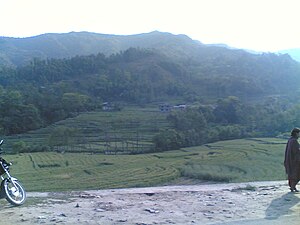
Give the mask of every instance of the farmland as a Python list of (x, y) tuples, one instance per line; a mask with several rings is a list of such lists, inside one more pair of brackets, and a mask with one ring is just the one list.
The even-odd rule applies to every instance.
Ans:
[[(5, 141), (3, 147), (5, 152), (4, 157), (13, 162), (12, 174), (21, 180), (28, 191), (58, 191), (133, 187), (152, 186), (189, 181), (198, 182), (205, 180), (224, 182), (237, 182), (271, 180), (280, 180), (285, 179), (284, 169), (282, 165), (286, 140), (278, 138), (258, 138), (221, 141), (198, 146), (163, 152), (146, 151), (152, 147), (152, 137), (161, 129), (171, 128), (166, 119), (167, 114), (159, 112), (159, 110), (154, 106), (146, 108), (128, 107), (120, 112), (94, 112), (82, 113), (75, 117), (57, 123), (48, 127), (20, 135), (4, 137)], [(18, 151), (15, 145), (16, 143), (26, 147), (29, 151)], [(60, 139), (67, 133), (68, 139)], [(39, 146), (46, 146), (45, 150)], [(42, 151), (36, 151), (35, 148)]]
[(166, 120), (166, 114), (160, 112), (157, 106), (145, 108), (127, 106), (126, 108), (121, 111), (107, 112), (99, 111), (82, 113), (75, 117), (64, 120), (47, 127), (24, 134), (6, 137), (5, 136), (7, 152), (20, 152), (12, 146), (21, 141), (28, 149), (28, 151), (40, 151), (49, 150), (50, 145), (55, 151), (64, 152), (79, 152), (110, 153), (115, 153), (120, 152), (131, 153), (148, 152), (153, 146), (152, 141), (152, 137), (159, 132), (160, 129), (168, 129), (170, 126)]
[(274, 138), (262, 138), (258, 139), (244, 139), (218, 142), (201, 146), (188, 148), (184, 148), (180, 150), (157, 153), (153, 153), (133, 155), (112, 155), (85, 153), (66, 153), (50, 152), (22, 153), (14, 155), (7, 155), (4, 157), (14, 162), (12, 169), (12, 174), (19, 178), (23, 183), (27, 190), (34, 191), (57, 191), (135, 187), (162, 185), (170, 182), (175, 183), (177, 179), (213, 180), (223, 182), (238, 182), (268, 180), (280, 180), (285, 179), (284, 169), (282, 164), (283, 160), (285, 140)]

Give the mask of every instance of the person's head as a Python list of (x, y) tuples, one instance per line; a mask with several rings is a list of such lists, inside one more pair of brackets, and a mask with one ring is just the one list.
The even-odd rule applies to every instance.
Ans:
[(299, 136), (300, 128), (293, 128), (291, 132), (291, 136), (296, 137), (298, 138)]

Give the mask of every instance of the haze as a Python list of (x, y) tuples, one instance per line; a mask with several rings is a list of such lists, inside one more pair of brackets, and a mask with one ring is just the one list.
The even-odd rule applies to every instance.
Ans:
[(27, 37), (47, 33), (65, 33), (73, 31), (84, 31), (107, 34), (125, 35), (151, 32), (155, 30), (177, 34), (184, 34), (205, 44), (214, 43), (222, 43), (234, 47), (258, 51), (277, 51), (292, 48), (300, 48), (300, 31), (298, 27), (299, 4), (297, 0), (170, 0), (73, 0), (0, 0), (0, 36), (13, 37)]

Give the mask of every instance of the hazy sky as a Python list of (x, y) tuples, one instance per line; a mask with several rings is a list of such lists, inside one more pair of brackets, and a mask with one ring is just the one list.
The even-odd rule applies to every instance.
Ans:
[(262, 51), (274, 51), (291, 48), (300, 48), (300, 31), (299, 26), (300, 18), (300, 0), (294, 0), (0, 0), (0, 36), (13, 37), (27, 37), (47, 33), (65, 33), (73, 31), (86, 31), (107, 34), (123, 35), (145, 33), (156, 30), (176, 34), (185, 34), (192, 38), (206, 44), (211, 43), (223, 43), (233, 47)]

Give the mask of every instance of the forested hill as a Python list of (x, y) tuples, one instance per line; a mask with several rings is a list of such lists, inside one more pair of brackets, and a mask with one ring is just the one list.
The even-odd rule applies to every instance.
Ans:
[[(235, 95), (242, 96), (266, 94), (276, 94), (298, 89), (299, 71), (299, 63), (295, 61), (287, 54), (280, 55), (269, 53), (253, 54), (241, 49), (233, 49), (229, 48), (224, 45), (206, 45), (192, 39), (185, 35), (175, 35), (168, 33), (153, 31), (155, 32), (133, 35), (109, 35), (85, 32), (75, 32), (59, 34), (47, 34), (26, 38), (12, 38), (0, 37), (0, 65), (14, 67), (26, 66), (36, 60), (63, 59), (63, 61), (76, 56), (78, 57), (101, 54), (109, 58), (112, 54), (116, 55), (130, 48), (137, 48), (151, 51), (157, 56), (154, 64), (171, 75), (172, 79), (181, 74), (180, 78), (185, 81), (190, 80), (193, 86), (188, 86), (192, 93), (195, 91), (199, 94), (204, 95), (210, 94), (214, 97), (222, 97), (225, 95)], [(142, 57), (139, 61), (139, 68), (131, 65), (130, 70), (134, 73), (141, 73), (145, 74), (145, 70), (156, 70), (150, 58)], [(128, 51), (123, 58), (129, 57)], [(131, 51), (131, 55), (136, 54)], [(160, 72), (157, 72), (159, 78)], [(130, 64), (133, 64), (132, 59)]]
[(174, 54), (174, 56), (181, 54), (188, 55), (193, 51), (202, 46), (204, 46), (199, 42), (195, 41), (184, 35), (174, 35), (172, 34), (155, 31), (149, 33), (133, 35), (110, 35), (85, 32), (75, 32), (58, 34), (54, 33), (25, 38), (16, 38), (0, 37), (0, 64), (13, 65), (17, 66), (26, 64), (34, 58), (39, 58), (43, 59), (52, 58), (62, 58), (73, 57), (77, 55), (86, 55), (102, 53), (107, 56), (127, 49), (131, 47), (135, 48), (137, 47), (150, 49), (154, 48), (168, 54)]
[[(2, 61), (0, 68), (0, 133), (7, 134), (21, 133), (44, 126), (73, 115), (78, 112), (101, 108), (103, 102), (132, 103), (142, 105), (155, 102), (183, 102), (187, 104), (192, 104), (196, 102), (202, 104), (218, 104), (219, 99), (225, 99), (230, 96), (235, 96), (241, 100), (253, 98), (261, 100), (268, 96), (297, 94), (299, 90), (300, 78), (300, 64), (292, 59), (289, 55), (278, 55), (270, 53), (252, 54), (246, 51), (219, 46), (205, 45), (192, 40), (188, 36), (156, 32), (145, 34), (125, 36), (103, 35), (82, 32), (65, 34), (50, 34), (29, 38), (20, 39), (4, 38), (0, 39), (0, 54)], [(234, 98), (230, 98), (229, 103), (225, 101), (229, 108), (224, 111), (218, 111), (217, 115), (222, 115), (216, 122), (233, 121), (229, 119), (223, 119), (224, 115), (233, 116), (231, 102), (236, 102)], [(254, 120), (253, 112), (244, 121)], [(277, 108), (272, 104), (273, 110), (280, 112), (284, 108)], [(243, 114), (251, 111), (246, 109), (242, 111), (239, 107), (239, 112)], [(295, 103), (298, 98), (294, 98), (288, 104)], [(266, 116), (272, 115), (266, 110)]]
[(136, 48), (155, 49), (165, 55), (179, 59), (190, 60), (196, 58), (202, 58), (213, 57), (217, 54), (232, 54), (225, 51), (231, 48), (224, 44), (220, 45), (206, 45), (192, 39), (185, 35), (174, 35), (170, 33), (154, 31), (153, 32), (133, 35), (113, 35), (85, 32), (55, 33), (44, 34), (26, 38), (22, 38), (0, 37), (0, 65), (11, 65), (16, 66), (25, 65), (35, 58), (45, 59), (54, 58), (68, 58), (80, 55), (80, 56), (101, 53), (107, 56), (127, 50), (129, 48)]

